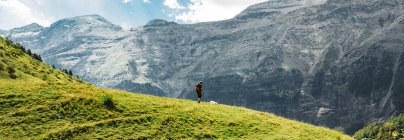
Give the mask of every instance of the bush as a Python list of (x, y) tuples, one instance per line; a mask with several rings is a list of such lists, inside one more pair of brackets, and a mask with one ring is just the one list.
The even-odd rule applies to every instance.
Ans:
[(8, 76), (13, 79), (17, 79), (17, 75), (16, 75), (13, 73)]
[(8, 69), (8, 73), (11, 74), (15, 73), (15, 69), (11, 67), (6, 68)]
[(6, 70), (4, 69), (6, 68), (5, 64), (4, 64), (0, 62), (0, 71)]
[(356, 132), (354, 136), (355, 139), (376, 139), (391, 140), (395, 140), (404, 138), (404, 114), (401, 114), (401, 115), (391, 118), (386, 122), (384, 123), (373, 123), (362, 129)]
[(103, 95), (102, 97), (101, 95), (101, 100), (104, 106), (106, 106), (106, 107), (111, 109), (115, 108), (115, 106), (111, 95)]

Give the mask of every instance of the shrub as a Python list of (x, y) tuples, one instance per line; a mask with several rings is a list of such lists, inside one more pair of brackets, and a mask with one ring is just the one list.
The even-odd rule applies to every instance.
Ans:
[(16, 75), (13, 73), (8, 76), (13, 79), (17, 79), (17, 75)]
[(15, 73), (15, 69), (11, 67), (6, 68), (8, 69), (8, 73), (12, 74)]
[(45, 74), (42, 78), (42, 80), (46, 81), (47, 79), (48, 81), (48, 76), (46, 75)]
[(356, 132), (354, 136), (355, 139), (374, 139), (393, 140), (400, 139), (404, 138), (404, 113), (400, 115), (395, 117), (390, 118), (387, 122), (383, 123), (373, 123), (362, 129)]
[(111, 95), (103, 95), (102, 97), (101, 95), (101, 100), (104, 106), (106, 106), (106, 107), (111, 109), (115, 108), (115, 106)]
[(5, 64), (4, 64), (0, 62), (0, 71), (6, 70), (4, 69), (6, 68)]

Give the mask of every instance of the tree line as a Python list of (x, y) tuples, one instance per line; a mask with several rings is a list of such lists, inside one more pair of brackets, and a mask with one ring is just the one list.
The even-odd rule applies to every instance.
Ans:
[[(64, 69), (60, 68), (59, 70), (60, 70), (65, 73), (71, 76), (74, 76), (72, 70), (70, 69)], [(53, 69), (57, 69), (54, 64), (53, 66), (52, 64)], [(79, 78), (78, 75), (77, 78)]]
[(42, 62), (42, 59), (40, 55), (32, 52), (30, 49), (27, 49), (18, 43), (12, 43), (14, 42), (9, 39), (7, 37), (5, 40), (6, 44), (13, 47), (21, 50), (25, 53), (27, 54), (34, 59), (38, 60), (38, 61)]
[[(21, 50), (23, 52), (27, 54), (32, 58), (37, 60), (41, 62), (43, 62), (41, 55), (34, 53), (29, 49), (27, 49), (20, 44), (18, 43), (12, 43), (14, 42), (7, 38), (6, 38), (3, 40), (7, 43), (5, 44)], [(71, 76), (73, 76), (74, 75), (71, 69), (64, 69), (60, 68), (59, 70)], [(54, 64), (53, 66), (52, 64), (53, 69), (57, 69)], [(0, 38), (4, 39), (1, 37), (0, 37)], [(79, 78), (78, 75), (77, 78)]]

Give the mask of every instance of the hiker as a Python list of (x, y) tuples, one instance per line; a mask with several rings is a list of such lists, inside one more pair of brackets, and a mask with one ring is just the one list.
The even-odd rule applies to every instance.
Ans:
[(202, 85), (202, 81), (201, 81), (195, 86), (195, 90), (197, 94), (198, 98), (198, 103), (200, 103), (202, 96), (203, 89)]

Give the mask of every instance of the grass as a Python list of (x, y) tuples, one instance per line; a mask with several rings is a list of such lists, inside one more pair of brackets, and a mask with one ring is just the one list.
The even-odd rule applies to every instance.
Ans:
[[(146, 95), (130, 93), (117, 90), (100, 89), (68, 75), (36, 60), (21, 51), (17, 45), (0, 38), (0, 139), (95, 139), (99, 138), (118, 139), (237, 139), (283, 139), (287, 140), (294, 139), (319, 139), (323, 140), (348, 139), (352, 138), (337, 131), (290, 120), (267, 113), (259, 112), (243, 108), (221, 105), (213, 105), (205, 103), (199, 104), (193, 101), (158, 97)], [(12, 72), (8, 71), (9, 67), (13, 68)]]

